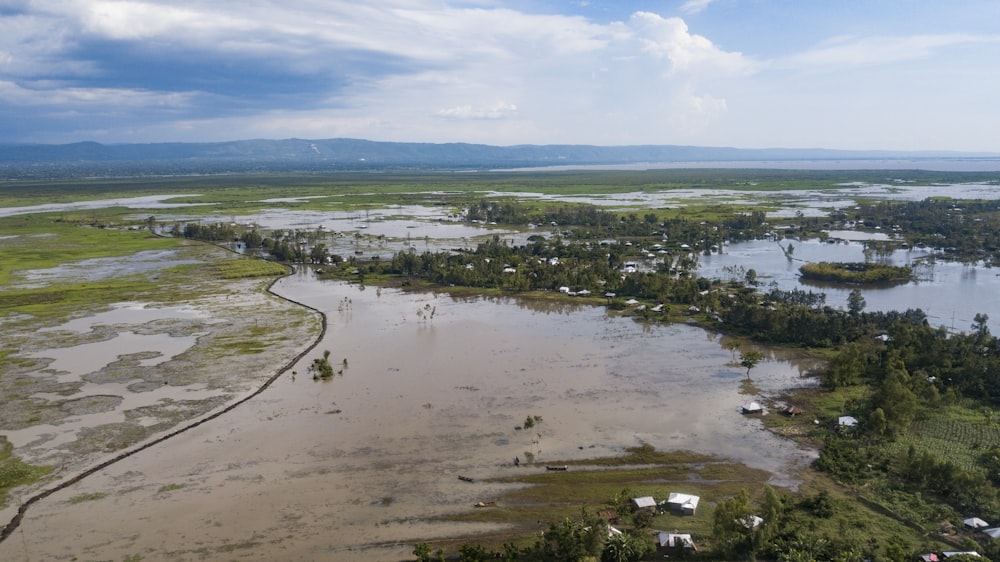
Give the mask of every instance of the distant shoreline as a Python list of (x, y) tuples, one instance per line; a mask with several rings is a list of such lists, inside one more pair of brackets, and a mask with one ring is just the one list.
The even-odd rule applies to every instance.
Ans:
[(656, 162), (645, 162), (614, 164), (569, 164), (563, 165), (492, 169), (497, 172), (562, 171), (582, 170), (625, 171), (639, 171), (665, 169), (751, 169), (816, 170), (836, 170), (840, 171), (861, 170), (915, 170), (949, 172), (1000, 172), (1000, 158), (988, 157), (979, 158), (957, 157), (952, 158), (876, 159), (825, 159), (803, 160), (746, 160), (722, 161)]

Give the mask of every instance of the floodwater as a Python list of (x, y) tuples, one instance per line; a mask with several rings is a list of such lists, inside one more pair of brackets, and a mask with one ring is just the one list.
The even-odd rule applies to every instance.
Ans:
[[(908, 265), (914, 268), (916, 279), (906, 284), (856, 287), (839, 284), (809, 282), (799, 278), (799, 267), (808, 262), (864, 262), (864, 246), (858, 242), (823, 243), (817, 240), (802, 241), (792, 240), (772, 241), (759, 240), (726, 245), (721, 253), (699, 257), (698, 276), (729, 280), (732, 272), (752, 268), (756, 270), (762, 291), (774, 286), (784, 290), (798, 289), (826, 294), (826, 305), (846, 310), (848, 296), (855, 287), (861, 289), (868, 311), (902, 311), (919, 308), (926, 313), (931, 324), (951, 330), (969, 332), (976, 314), (985, 313), (990, 317), (989, 325), (992, 333), (1000, 333), (1000, 302), (995, 298), (1000, 292), (1000, 269), (971, 264), (951, 263), (932, 258), (936, 253), (930, 249), (898, 250), (884, 260), (890, 265)], [(783, 251), (790, 244), (794, 245), (793, 259), (789, 260)]]
[(47, 212), (65, 212), (98, 209), (118, 206), (128, 208), (155, 209), (171, 209), (203, 205), (205, 203), (188, 203), (172, 202), (173, 198), (192, 197), (198, 194), (171, 194), (167, 195), (161, 195), (81, 201), (65, 203), (55, 203), (27, 206), (0, 208), (0, 217)]
[[(484, 298), (456, 299), (444, 294), (414, 293), (318, 281), (307, 271), (280, 281), (275, 291), (327, 312), (330, 327), (322, 343), (266, 392), (216, 421), (196, 428), (97, 473), (31, 507), (16, 536), (0, 545), (0, 560), (120, 559), (137, 554), (153, 559), (210, 560), (228, 556), (246, 560), (303, 559), (344, 560), (397, 560), (409, 556), (415, 541), (489, 531), (488, 525), (428, 523), (426, 517), (468, 509), (477, 501), (490, 501), (505, 489), (501, 485), (459, 482), (458, 475), (479, 479), (541, 469), (545, 462), (620, 454), (625, 447), (648, 443), (662, 449), (680, 449), (719, 454), (772, 472), (775, 485), (795, 486), (795, 473), (814, 453), (763, 430), (759, 419), (740, 415), (740, 404), (814, 382), (806, 376), (812, 364), (773, 353), (752, 372), (762, 397), (739, 393), (745, 374), (714, 334), (687, 325), (655, 326), (608, 314), (603, 307)], [(339, 375), (326, 382), (313, 381), (306, 368), (325, 349)], [(532, 430), (516, 430), (528, 415), (543, 418)], [(512, 459), (531, 455), (537, 464), (512, 467)]]

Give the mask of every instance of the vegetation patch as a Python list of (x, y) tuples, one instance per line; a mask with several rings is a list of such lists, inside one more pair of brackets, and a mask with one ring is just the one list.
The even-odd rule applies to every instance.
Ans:
[(83, 494), (75, 496), (69, 499), (69, 503), (76, 504), (103, 499), (108, 495), (106, 492), (94, 492), (92, 493)]
[(799, 269), (803, 279), (818, 281), (857, 284), (903, 283), (910, 281), (913, 276), (912, 268), (905, 266), (893, 266), (881, 264), (858, 262), (817, 262), (803, 265)]
[(0, 435), (0, 505), (6, 505), (8, 492), (15, 487), (33, 483), (52, 472), (52, 466), (39, 466), (26, 464), (14, 455), (12, 446), (5, 436)]
[(264, 260), (244, 257), (234, 259), (220, 262), (215, 267), (219, 276), (224, 279), (234, 279), (260, 277), (269, 277), (285, 275), (290, 271), (286, 266), (273, 262)]

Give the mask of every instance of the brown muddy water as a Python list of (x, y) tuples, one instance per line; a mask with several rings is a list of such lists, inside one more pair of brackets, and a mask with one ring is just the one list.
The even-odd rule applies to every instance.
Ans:
[[(318, 281), (305, 271), (277, 283), (277, 293), (326, 311), (330, 325), (323, 342), (264, 393), (227, 414), (115, 464), (32, 506), (16, 533), (0, 545), (0, 560), (119, 560), (138, 555), (150, 560), (397, 560), (409, 557), (414, 542), (490, 531), (487, 525), (427, 522), (427, 517), (470, 509), (475, 502), (493, 500), (505, 489), (478, 479), (544, 469), (545, 462), (620, 454), (625, 447), (647, 443), (659, 448), (710, 452), (771, 471), (775, 485), (795, 486), (795, 471), (814, 454), (763, 430), (760, 420), (740, 415), (740, 405), (755, 397), (739, 393), (745, 374), (713, 333), (686, 325), (651, 326), (608, 314), (603, 307), (509, 299), (453, 298), (445, 294), (415, 293)], [(765, 398), (790, 387), (813, 384), (804, 376), (811, 364), (772, 354), (753, 371), (753, 380)], [(312, 381), (307, 365), (326, 349), (340, 374), (325, 382)], [(516, 429), (529, 414), (543, 420), (531, 430)], [(536, 464), (511, 465), (515, 455), (526, 461), (530, 453)], [(457, 475), (474, 477), (474, 483), (459, 482)]]

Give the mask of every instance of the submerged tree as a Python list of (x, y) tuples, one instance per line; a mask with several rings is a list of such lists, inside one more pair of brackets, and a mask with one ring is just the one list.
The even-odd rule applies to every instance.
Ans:
[(747, 378), (750, 379), (750, 371), (760, 363), (764, 358), (764, 353), (757, 351), (740, 352), (740, 365), (747, 369)]

